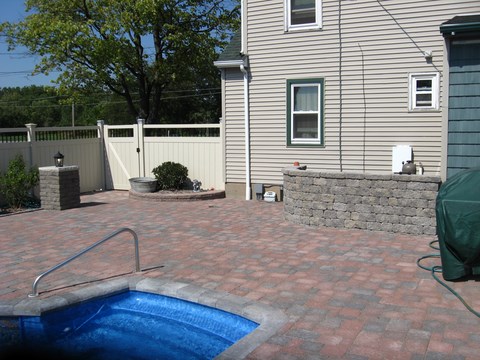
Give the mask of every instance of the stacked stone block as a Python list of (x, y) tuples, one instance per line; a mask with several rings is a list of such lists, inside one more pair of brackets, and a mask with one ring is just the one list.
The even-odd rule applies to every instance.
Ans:
[(41, 205), (43, 209), (50, 210), (63, 210), (80, 206), (80, 189), (79, 170), (78, 166), (51, 167), (43, 167), (39, 168)]
[(323, 226), (339, 228), (373, 230), (422, 235), (436, 235), (436, 223), (435, 210), (437, 193), (441, 184), (441, 177), (420, 175), (398, 175), (394, 174), (382, 175), (358, 173), (348, 173), (318, 172), (307, 170), (298, 170), (294, 168), (287, 168), (283, 170), (284, 178), (284, 211), (286, 220), (296, 223), (314, 226)]

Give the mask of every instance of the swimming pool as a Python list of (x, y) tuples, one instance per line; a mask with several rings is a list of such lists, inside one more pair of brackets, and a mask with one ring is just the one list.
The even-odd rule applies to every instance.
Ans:
[[(227, 348), (217, 355), (211, 355), (220, 351), (218, 348), (204, 357), (190, 357), (194, 358), (205, 358), (212, 356), (217, 360), (230, 359), (243, 359), (287, 323), (288, 319), (282, 311), (262, 303), (223, 292), (216, 291), (191, 284), (135, 276), (93, 283), (87, 286), (63, 291), (57, 295), (34, 298), (22, 298), (12, 302), (0, 302), (0, 353), (4, 344), (11, 344), (12, 339), (19, 343), (24, 335), (27, 328), (35, 328), (27, 337), (32, 341), (42, 342), (47, 339), (49, 343), (53, 337), (61, 337), (60, 343), (73, 332), (80, 333), (97, 320), (108, 315), (108, 308), (116, 307), (116, 319), (125, 324), (128, 330), (133, 330), (132, 341), (123, 339), (114, 347), (127, 348), (128, 356), (123, 355), (115, 357), (114, 351), (105, 359), (132, 359), (136, 352), (131, 349), (140, 348), (149, 349), (152, 342), (156, 348), (161, 341), (169, 342), (173, 334), (170, 330), (160, 339), (158, 331), (171, 325), (160, 326), (156, 331), (151, 322), (153, 317), (149, 314), (152, 303), (147, 299), (152, 296), (163, 295), (155, 299), (165, 302), (168, 315), (161, 315), (186, 327), (185, 323), (191, 322), (190, 316), (197, 317), (200, 332), (217, 333), (212, 343), (227, 341)], [(139, 308), (140, 317), (131, 319), (123, 316), (128, 310), (122, 309), (126, 302), (137, 303), (135, 299), (121, 299), (118, 304), (94, 308), (93, 312), (100, 310), (100, 314), (95, 315), (89, 310), (84, 313), (75, 309), (77, 305), (94, 304), (99, 300), (113, 298), (118, 295), (127, 296), (126, 292), (142, 295), (142, 299), (135, 306)], [(45, 326), (35, 318), (39, 316), (52, 322), (55, 316), (59, 316), (60, 311), (72, 312), (74, 320), (67, 320), (68, 316), (60, 316), (61, 323), (47, 331)], [(242, 337), (242, 332), (237, 333), (227, 327), (241, 328), (247, 319), (247, 332), (249, 326), (254, 326), (254, 330)], [(100, 350), (94, 344), (94, 349), (74, 359), (101, 359), (93, 355)], [(39, 355), (40, 351), (36, 348), (29, 352), (22, 348), (20, 354), (14, 354), (19, 358)], [(183, 306), (187, 307), (192, 314), (183, 319), (179, 314)], [(54, 354), (56, 359), (71, 359), (71, 356), (63, 356), (57, 349)], [(98, 333), (97, 340), (112, 333), (108, 330), (106, 334)], [(49, 349), (42, 348), (42, 352), (50, 355)], [(147, 359), (155, 359), (150, 352)], [(24, 318), (19, 328), (19, 318)], [(184, 339), (183, 342), (188, 343), (189, 339)], [(169, 356), (169, 359), (181, 358)]]
[(56, 350), (86, 359), (212, 359), (256, 328), (259, 324), (234, 314), (202, 305), (166, 296), (136, 291), (129, 291), (115, 295), (90, 301), (46, 314), (38, 317), (19, 317), (20, 326), (24, 343), (34, 348), (47, 344), (50, 351)]

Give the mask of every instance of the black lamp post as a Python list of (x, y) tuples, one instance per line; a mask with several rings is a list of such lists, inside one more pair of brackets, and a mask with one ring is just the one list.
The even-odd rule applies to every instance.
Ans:
[(64, 159), (64, 155), (62, 154), (58, 151), (54, 156), (55, 166), (58, 167), (63, 167)]

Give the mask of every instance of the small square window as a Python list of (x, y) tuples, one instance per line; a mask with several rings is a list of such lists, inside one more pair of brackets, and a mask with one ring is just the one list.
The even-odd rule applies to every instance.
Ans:
[(425, 73), (421, 74), (409, 74), (409, 110), (438, 110), (439, 106), (439, 77), (438, 73)]
[(300, 29), (321, 28), (322, 25), (321, 20), (321, 0), (285, 0), (285, 25), (286, 31)]
[(323, 79), (309, 79), (305, 80), (287, 80), (287, 145), (323, 145)]

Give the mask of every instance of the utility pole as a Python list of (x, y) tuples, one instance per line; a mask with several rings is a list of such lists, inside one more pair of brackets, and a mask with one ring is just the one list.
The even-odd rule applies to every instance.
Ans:
[(72, 127), (76, 126), (75, 125), (75, 105), (73, 101), (72, 103), (71, 113), (72, 121)]

